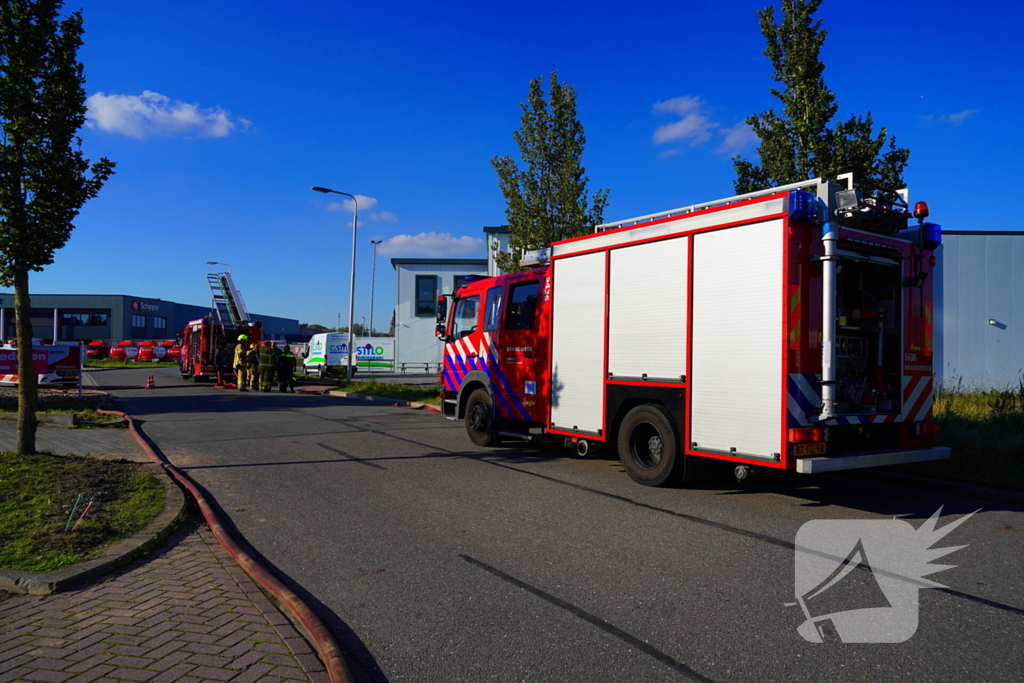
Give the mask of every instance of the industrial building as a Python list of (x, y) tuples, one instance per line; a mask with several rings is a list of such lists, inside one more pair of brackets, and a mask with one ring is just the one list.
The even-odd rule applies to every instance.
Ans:
[(975, 390), (1017, 388), (1024, 379), (1024, 247), (1024, 231), (943, 231), (943, 245), (937, 250), (936, 287), (936, 317), (935, 376), (944, 388)]
[[(182, 332), (187, 322), (201, 318), (211, 313), (211, 307), (190, 305), (165, 300), (122, 295), (82, 294), (31, 294), (33, 337), (49, 341), (138, 340), (158, 340), (173, 339)], [(292, 339), (299, 334), (299, 320), (251, 313), (251, 318), (262, 320), (264, 337), (274, 339)], [(15, 339), (14, 293), (0, 293), (0, 328), (4, 340)]]

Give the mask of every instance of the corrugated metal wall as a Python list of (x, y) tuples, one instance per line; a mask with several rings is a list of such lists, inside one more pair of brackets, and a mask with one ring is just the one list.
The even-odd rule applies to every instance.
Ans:
[(936, 375), (947, 389), (960, 383), (966, 388), (999, 389), (1017, 385), (1024, 375), (1024, 232), (956, 232), (943, 233), (943, 243), (938, 252), (935, 295), (938, 312), (936, 323)]

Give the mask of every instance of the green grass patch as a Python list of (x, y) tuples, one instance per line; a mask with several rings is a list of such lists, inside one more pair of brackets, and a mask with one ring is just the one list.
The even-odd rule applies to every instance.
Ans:
[(934, 410), (935, 418), (943, 423), (942, 431), (936, 438), (936, 445), (952, 447), (952, 460), (893, 467), (893, 471), (990, 487), (1024, 491), (1024, 379), (1016, 389), (999, 391), (976, 392), (957, 390), (936, 392)]
[(373, 380), (366, 381), (355, 381), (351, 383), (342, 382), (337, 388), (342, 391), (403, 400), (435, 404), (440, 404), (440, 385), (433, 385), (419, 386), (383, 383)]
[[(4, 451), (0, 456), (0, 567), (19, 571), (49, 572), (92, 558), (104, 549), (137, 531), (152, 521), (164, 506), (164, 491), (159, 481), (137, 463), (121, 460), (110, 460), (48, 454), (22, 455)], [(92, 499), (93, 504), (77, 531), (64, 531), (69, 514), (79, 494), (83, 496), (71, 526)]]
[(108, 423), (121, 422), (122, 418), (114, 415), (110, 415), (98, 412), (92, 409), (88, 409), (86, 410), (81, 410), (77, 412), (77, 417), (79, 421), (93, 423)]
[(114, 360), (106, 359), (104, 360), (87, 360), (85, 364), (86, 368), (104, 368), (127, 369), (155, 368), (164, 367), (179, 367), (179, 361), (144, 361), (122, 360)]

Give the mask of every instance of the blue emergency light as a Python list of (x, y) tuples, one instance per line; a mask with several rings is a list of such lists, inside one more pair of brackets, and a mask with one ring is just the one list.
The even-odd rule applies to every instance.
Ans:
[(921, 246), (926, 249), (930, 250), (934, 250), (941, 245), (942, 239), (942, 230), (941, 225), (932, 223), (923, 223), (920, 227), (921, 231)]
[(789, 193), (789, 219), (804, 222), (814, 222), (817, 218), (817, 205), (816, 196), (811, 192), (800, 190), (794, 190)]

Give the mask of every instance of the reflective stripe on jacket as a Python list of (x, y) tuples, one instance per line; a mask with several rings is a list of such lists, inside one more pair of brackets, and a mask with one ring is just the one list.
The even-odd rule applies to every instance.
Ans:
[(266, 347), (260, 348), (259, 357), (259, 365), (262, 367), (273, 367), (273, 349)]

